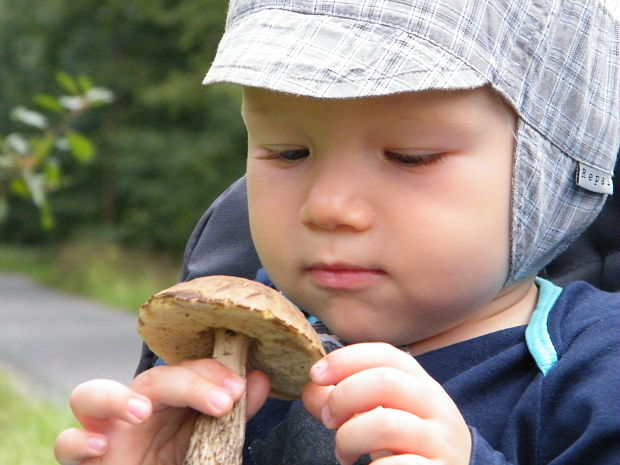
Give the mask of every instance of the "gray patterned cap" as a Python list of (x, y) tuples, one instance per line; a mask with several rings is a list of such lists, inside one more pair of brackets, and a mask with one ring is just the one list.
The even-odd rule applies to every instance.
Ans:
[(319, 98), (356, 98), (432, 89), (464, 89), (490, 85), (516, 109), (519, 117), (513, 181), (510, 267), (506, 285), (536, 273), (572, 242), (595, 219), (612, 187), (611, 177), (620, 140), (620, 22), (616, 0), (231, 0), (226, 30), (204, 83), (227, 82)]

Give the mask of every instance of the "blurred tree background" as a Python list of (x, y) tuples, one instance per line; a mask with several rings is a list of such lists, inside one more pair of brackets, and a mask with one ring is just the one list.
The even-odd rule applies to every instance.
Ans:
[(0, 225), (0, 244), (58, 246), (77, 237), (90, 237), (94, 241), (105, 239), (124, 248), (179, 256), (194, 224), (211, 201), (244, 171), (245, 137), (239, 112), (240, 92), (233, 86), (202, 87), (201, 81), (213, 57), (224, 27), (226, 0), (22, 0), (0, 2), (0, 124), (4, 133), (18, 130), (18, 123), (11, 118), (11, 109), (29, 105), (38, 94), (56, 92), (58, 87), (55, 77), (59, 72), (89, 76), (98, 85), (111, 90), (114, 95), (114, 103), (87, 114), (75, 122), (78, 131), (90, 137), (96, 148), (96, 157), (88, 164), (72, 163), (64, 168), (69, 183), (49, 196), (56, 219), (53, 230), (42, 230), (37, 208), (27, 199), (12, 196), (7, 220)]
[[(217, 195), (244, 172), (245, 134), (239, 113), (240, 89), (223, 85), (205, 88), (200, 83), (211, 62), (224, 27), (227, 0), (0, 0), (0, 217), (6, 217), (0, 224), (0, 271), (25, 273), (42, 283), (133, 311), (152, 294), (177, 280), (184, 245), (196, 221)], [(30, 394), (22, 396), (7, 380), (0, 368), (0, 431), (5, 439), (0, 446), (0, 461), (17, 465), (57, 463), (51, 456), (53, 439), (71, 418), (68, 412), (39, 407)], [(13, 167), (36, 159), (43, 149), (24, 150), (26, 142), (44, 142), (49, 133), (39, 114), (45, 114), (51, 124), (63, 126), (63, 116), (71, 119), (72, 141), (67, 138), (68, 149), (53, 147), (55, 162), (44, 167), (51, 186), (45, 198), (27, 195), (33, 184), (41, 187), (41, 179), (34, 170), (24, 177)], [(68, 89), (66, 76), (74, 76), (85, 95), (87, 81), (112, 92), (113, 102), (85, 112), (58, 107), (60, 100), (42, 99), (41, 95), (77, 94)], [(42, 224), (52, 225), (46, 201), (52, 206), (54, 228), (44, 228)], [(59, 85), (58, 75), (65, 76), (65, 85)]]

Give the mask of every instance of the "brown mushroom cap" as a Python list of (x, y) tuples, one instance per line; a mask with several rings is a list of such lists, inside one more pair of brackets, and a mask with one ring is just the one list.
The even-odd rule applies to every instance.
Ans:
[(191, 359), (208, 358), (213, 354), (214, 328), (225, 328), (245, 335), (252, 340), (248, 353), (247, 368), (261, 370), (269, 376), (272, 384), (271, 396), (289, 400), (298, 397), (307, 379), (310, 366), (325, 354), (318, 336), (301, 311), (280, 293), (258, 282), (231, 276), (208, 276), (177, 284), (156, 294), (141, 306), (139, 316), (139, 333), (151, 350), (169, 364)]

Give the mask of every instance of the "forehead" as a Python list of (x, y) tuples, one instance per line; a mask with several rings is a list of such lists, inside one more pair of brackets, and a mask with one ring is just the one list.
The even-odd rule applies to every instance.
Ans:
[(489, 120), (503, 120), (514, 126), (516, 119), (516, 114), (506, 102), (489, 87), (484, 87), (470, 90), (444, 91), (436, 90), (395, 94), (385, 96), (348, 99), (322, 99), (289, 94), (258, 88), (244, 87), (242, 113), (247, 123), (290, 122), (300, 120), (327, 124), (346, 121), (358, 122), (378, 120), (383, 123), (406, 124), (412, 123), (419, 127), (447, 126), (457, 129), (469, 129), (480, 125)]

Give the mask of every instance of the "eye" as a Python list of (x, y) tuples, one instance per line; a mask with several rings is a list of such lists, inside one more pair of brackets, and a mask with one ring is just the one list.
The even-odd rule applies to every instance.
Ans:
[(270, 158), (286, 160), (287, 161), (296, 161), (309, 156), (309, 149), (292, 149), (290, 150), (270, 150), (269, 152)]
[(386, 151), (385, 156), (386, 158), (395, 162), (401, 164), (409, 166), (427, 166), (435, 163), (441, 161), (444, 157), (445, 153), (432, 153), (420, 155), (406, 154), (396, 152), (392, 151)]

